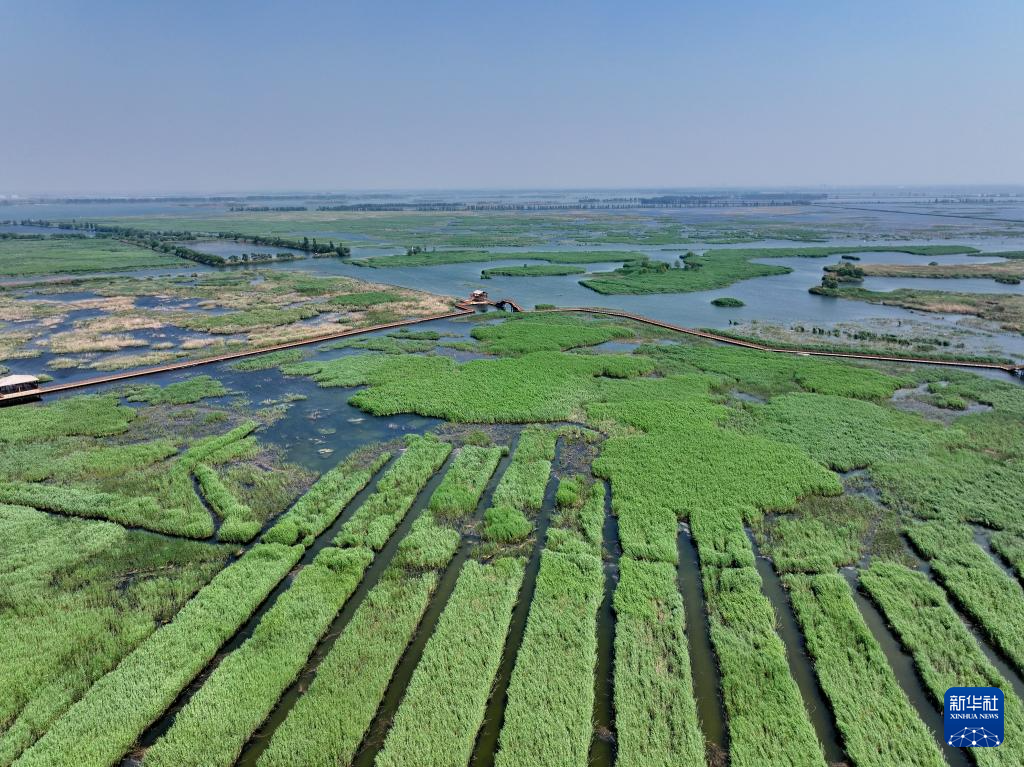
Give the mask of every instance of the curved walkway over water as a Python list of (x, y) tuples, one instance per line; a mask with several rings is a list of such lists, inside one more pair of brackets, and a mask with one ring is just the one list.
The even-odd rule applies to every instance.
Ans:
[(998, 370), (1015, 375), (1024, 374), (1024, 365), (1020, 365), (953, 360), (908, 357), (851, 352), (827, 351), (820, 350), (776, 347), (656, 320), (634, 313), (597, 307), (560, 307), (552, 309), (537, 310), (532, 313), (587, 313), (628, 319), (644, 324), (662, 328), (724, 344), (761, 351), (802, 356), (815, 356), (948, 366), (978, 369)]
[[(525, 312), (518, 304), (508, 297), (496, 301), (478, 302), (456, 301), (454, 310), (450, 312), (335, 332), (270, 346), (172, 363), (70, 382), (41, 387), (37, 390), (0, 396), (0, 404), (28, 401), (42, 395), (79, 389), (166, 372), (259, 355), (347, 337), (437, 320), (455, 318), (473, 314), (477, 306), (490, 305), (508, 308), (515, 312)], [(924, 364), (973, 369), (997, 370), (1018, 376), (1024, 375), (1024, 365), (1020, 365), (880, 355), (863, 353), (780, 348), (652, 319), (639, 314), (597, 307), (561, 307), (549, 309), (533, 310), (530, 314), (559, 313), (583, 313), (622, 318), (719, 343), (760, 351), (801, 356), (830, 357), (903, 363)]]

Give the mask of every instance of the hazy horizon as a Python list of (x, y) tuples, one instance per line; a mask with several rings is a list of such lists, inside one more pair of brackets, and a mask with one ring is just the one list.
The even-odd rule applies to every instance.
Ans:
[(1014, 187), (1024, 183), (1024, 107), (1019, 96), (1024, 74), (1018, 41), (1024, 37), (1024, 4), (1004, 0), (981, 4), (938, 2), (823, 4), (804, 0), (781, 3), (523, 3), (501, 8), (459, 2), (354, 4), (237, 2), (154, 5), (110, 0), (84, 4), (57, 0), (30, 4), (4, 3), (0, 68), (9, 115), (0, 125), (0, 196), (138, 196), (285, 193), (711, 189), (801, 189)]

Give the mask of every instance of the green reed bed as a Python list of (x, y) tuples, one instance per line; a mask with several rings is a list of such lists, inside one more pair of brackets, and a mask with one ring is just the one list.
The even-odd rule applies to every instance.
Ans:
[(20, 277), (50, 274), (124, 270), (151, 267), (183, 267), (189, 264), (183, 259), (106, 238), (55, 238), (51, 239), (0, 239), (0, 275)]
[(430, 266), (444, 264), (469, 263), (508, 260), (531, 260), (544, 261), (556, 264), (576, 264), (629, 261), (645, 257), (642, 253), (631, 251), (533, 251), (497, 252), (478, 250), (442, 250), (428, 251), (424, 251), (399, 255), (352, 260), (351, 264), (377, 268)]
[(536, 423), (567, 420), (573, 417), (586, 399), (598, 396), (602, 378), (630, 378), (650, 372), (654, 366), (649, 359), (633, 355), (591, 355), (536, 352), (516, 358), (487, 359), (458, 363), (447, 357), (431, 356), (371, 354), (352, 355), (332, 360), (305, 362), (281, 367), (286, 374), (311, 376), (322, 387), (370, 386), (350, 396), (349, 403), (376, 415), (392, 415), (409, 412), (464, 423)]
[(189, 511), (178, 508), (163, 508), (156, 499), (149, 497), (132, 497), (40, 483), (14, 482), (0, 482), (0, 503), (28, 506), (42, 510), (86, 518), (107, 520), (127, 526), (198, 539), (207, 538), (213, 534), (213, 523), (208, 514), (197, 517)]
[(533, 530), (533, 524), (530, 520), (542, 508), (559, 431), (543, 427), (531, 426), (524, 429), (510, 463), (498, 484), (492, 497), (492, 505), (485, 513), (482, 531), (485, 538), (496, 542), (509, 543), (525, 540)]
[(138, 414), (135, 409), (120, 405), (117, 394), (103, 394), (72, 397), (45, 404), (36, 404), (0, 409), (0, 443), (16, 443), (40, 442), (64, 436), (84, 436), (101, 437), (119, 434), (127, 430)]
[[(508, 689), (508, 701), (496, 761), (497, 767), (531, 766), (570, 767), (587, 765), (593, 731), (594, 677), (597, 650), (596, 621), (605, 586), (599, 537), (595, 547), (576, 526), (577, 518), (566, 512), (570, 509), (578, 512), (590, 493), (579, 476), (561, 481), (558, 495), (559, 507), (565, 510), (553, 521), (541, 561), (526, 627)], [(603, 514), (604, 486), (596, 483), (593, 498)]]
[(125, 390), (126, 399), (131, 402), (144, 402), (151, 405), (177, 405), (194, 403), (206, 398), (219, 397), (230, 393), (220, 381), (207, 375), (193, 376), (186, 380), (161, 386), (153, 384), (144, 384), (128, 386)]
[(417, 436), (411, 434), (406, 441), (407, 447), (391, 468), (379, 479), (375, 491), (348, 520), (335, 538), (336, 545), (353, 546), (366, 546), (375, 550), (380, 550), (411, 508), (417, 496), (431, 478), (441, 467), (453, 448), (450, 443), (440, 441), (432, 435)]
[(705, 746), (694, 699), (682, 600), (677, 587), (675, 567), (667, 562), (647, 562), (623, 556), (619, 562), (621, 578), (614, 594), (615, 625), (615, 671), (614, 702), (619, 766), (624, 767), (693, 767), (704, 765)]
[(441, 482), (432, 495), (429, 504), (429, 511), (437, 517), (449, 521), (455, 521), (464, 519), (473, 513), (479, 502), (488, 481), (494, 473), (503, 454), (507, 452), (507, 448), (466, 445), (460, 449)]
[(200, 484), (204, 496), (222, 521), (218, 534), (219, 539), (224, 541), (244, 543), (251, 540), (259, 533), (262, 523), (254, 517), (252, 509), (239, 501), (225, 485), (216, 471), (205, 464), (197, 464), (194, 472)]
[(309, 542), (329, 527), (355, 495), (368, 485), (374, 475), (390, 458), (392, 454), (368, 449), (356, 453), (323, 475), (309, 489), (263, 536), (263, 542), (280, 542), (290, 545), (300, 541)]
[(532, 514), (538, 512), (542, 506), (556, 446), (558, 431), (540, 426), (529, 426), (523, 430), (510, 463), (495, 490), (492, 501), (493, 505), (510, 507)]
[(793, 513), (762, 519), (752, 525), (761, 551), (771, 559), (777, 571), (781, 573), (802, 572), (830, 572), (839, 567), (854, 564), (861, 556), (870, 529), (874, 525), (874, 542), (887, 535), (892, 543), (897, 543), (900, 525), (867, 498), (849, 495), (835, 496), (811, 496), (801, 499)]
[(885, 656), (860, 613), (844, 578), (835, 572), (819, 575), (788, 575), (784, 580), (811, 655), (819, 682), (830, 703), (847, 752), (858, 767), (889, 767), (893, 765), (913, 765), (917, 767), (942, 767), (946, 764), (932, 734), (920, 719), (901, 688)]
[(990, 540), (992, 548), (996, 553), (1012, 566), (1019, 580), (1024, 580), (1024, 536), (1017, 532), (1001, 531), (991, 534)]
[(379, 767), (452, 766), (469, 762), (504, 647), (512, 612), (524, 575), (524, 562), (517, 558), (501, 558), (487, 565), (471, 560), (464, 566), (434, 632), (428, 641), (376, 763)]
[(974, 620), (999, 651), (1009, 659), (1018, 670), (1024, 669), (1024, 590), (1015, 579), (1007, 575), (973, 539), (970, 529), (956, 524), (931, 522), (909, 526), (908, 534), (915, 548), (923, 555), (929, 558), (933, 572), (954, 601)]
[(481, 270), (481, 279), (488, 279), (496, 276), (523, 277), (564, 276), (578, 274), (585, 274), (587, 270), (578, 266), (549, 264), (551, 265), (528, 265), (508, 267), (498, 267)]
[(251, 735), (270, 712), (280, 696), (302, 670), (309, 655), (337, 613), (356, 588), (373, 557), (371, 552), (364, 548), (344, 549), (327, 548), (320, 552), (311, 564), (302, 569), (290, 586), (263, 617), (250, 638), (220, 664), (202, 687), (176, 716), (173, 727), (146, 752), (146, 764), (155, 767), (216, 766), (233, 764)]
[(426, 608), (438, 582), (438, 573), (433, 570), (420, 574), (405, 574), (400, 567), (391, 566), (382, 579), (367, 595), (342, 634), (321, 663), (311, 684), (273, 735), (269, 745), (256, 763), (261, 767), (331, 767), (350, 765), (387, 690), (388, 683)]
[(717, 512), (703, 510), (691, 516), (691, 528), (699, 553), (712, 640), (720, 666), (724, 701), (728, 716), (730, 763), (736, 767), (764, 764), (823, 767), (824, 761), (821, 748), (788, 665), (785, 648), (775, 629), (777, 616), (761, 589), (761, 579), (753, 563), (753, 552), (744, 533), (739, 512), (725, 508)]
[(758, 263), (753, 260), (790, 257), (821, 258), (848, 253), (871, 252), (901, 252), (919, 255), (943, 255), (973, 253), (978, 251), (968, 246), (909, 246), (894, 244), (881, 246), (868, 246), (858, 245), (826, 247), (747, 248), (713, 249), (698, 255), (691, 252), (682, 257), (682, 268), (668, 268), (669, 264), (659, 261), (643, 261), (626, 264), (613, 272), (581, 281), (582, 285), (603, 294), (632, 294), (677, 293), (718, 289), (742, 280), (758, 277), (791, 273), (792, 269), (785, 266)]
[[(318, 668), (312, 684), (274, 734), (268, 748), (259, 759), (259, 765), (326, 765), (349, 764), (360, 744), (387, 689), (388, 683), (438, 584), (441, 571), (448, 565), (462, 540), (459, 532), (436, 519), (434, 514), (425, 514), (415, 521), (409, 533), (399, 542), (398, 551), (379, 582), (369, 593), (338, 640)], [(343, 718), (336, 715), (339, 709), (344, 712)]]
[(1024, 763), (1024, 707), (1006, 682), (988, 660), (966, 627), (950, 606), (941, 588), (928, 580), (926, 575), (893, 563), (875, 563), (861, 574), (861, 583), (875, 603), (879, 606), (903, 645), (912, 655), (918, 670), (937, 707), (942, 708), (946, 689), (956, 686), (997, 686), (1005, 692), (1005, 740), (998, 748), (979, 748), (971, 752), (976, 762), (983, 767), (1007, 767)]
[(577, 475), (561, 479), (556, 492), (556, 510), (549, 529), (546, 546), (549, 550), (590, 553), (600, 557), (602, 553), (606, 492), (603, 482), (594, 482), (588, 486), (584, 478)]
[(301, 362), (305, 356), (305, 352), (301, 349), (291, 349), (272, 352), (242, 359), (231, 364), (231, 368), (238, 371), (247, 372), (264, 370), (274, 368), (284, 364), (291, 364)]
[(117, 525), (48, 515), (28, 507), (0, 506), (0, 591), (5, 606), (0, 611), (0, 712), (0, 765), (7, 766), (94, 684), (162, 623), (171, 619), (188, 599), (223, 567), (229, 555), (228, 548), (190, 541), (160, 538), (141, 531), (129, 531)]
[(73, 764), (79, 767), (106, 767), (125, 754), (140, 735), (174, 700), (181, 691), (210, 661), (218, 649), (252, 613), (301, 557), (301, 548), (270, 544), (257, 546), (219, 574), (180, 610), (172, 622), (159, 629), (120, 662), (116, 668), (97, 681), (16, 763), (22, 767)]
[(485, 351), (502, 356), (514, 356), (541, 351), (562, 351), (582, 347), (595, 346), (608, 341), (634, 338), (636, 334), (634, 330), (620, 323), (593, 319), (585, 315), (529, 313), (512, 315), (511, 319), (499, 324), (476, 326), (471, 332), (472, 337), (480, 341)]

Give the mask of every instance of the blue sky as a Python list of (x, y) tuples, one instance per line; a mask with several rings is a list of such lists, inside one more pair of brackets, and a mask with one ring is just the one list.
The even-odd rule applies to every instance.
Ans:
[(196, 2), (0, 0), (0, 194), (437, 188), (1024, 183), (1024, 3), (1018, 0), (954, 1), (596, 2)]

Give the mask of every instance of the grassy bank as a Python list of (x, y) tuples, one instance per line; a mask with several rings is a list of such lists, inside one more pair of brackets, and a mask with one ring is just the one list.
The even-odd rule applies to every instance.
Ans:
[(323, 475), (275, 524), (263, 537), (263, 542), (280, 542), (288, 544), (310, 541), (329, 527), (352, 498), (369, 483), (373, 476), (391, 457), (390, 453), (367, 449), (356, 453), (345, 461)]

